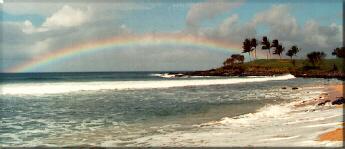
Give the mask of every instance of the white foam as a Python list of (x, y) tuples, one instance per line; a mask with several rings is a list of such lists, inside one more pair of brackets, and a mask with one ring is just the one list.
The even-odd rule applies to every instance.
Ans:
[(305, 126), (302, 126), (308, 128), (317, 127), (325, 127), (337, 125), (340, 123), (338, 122), (333, 122), (333, 123), (319, 124)]
[(168, 78), (175, 78), (177, 76), (173, 74), (164, 73), (166, 74), (159, 75), (161, 76), (159, 77)]
[(222, 124), (226, 127), (241, 126), (247, 126), (254, 125), (252, 124), (262, 120), (267, 120), (267, 118), (279, 118), (286, 114), (286, 113), (291, 112), (291, 108), (287, 105), (269, 105), (262, 108), (257, 112), (255, 113), (251, 113), (243, 115), (237, 117), (231, 118), (226, 117), (222, 119), (222, 120), (217, 123)]
[(265, 139), (259, 141), (272, 141), (285, 140), (292, 139), (300, 137), (299, 135), (295, 135), (297, 136), (285, 137), (280, 137)]
[(155, 73), (153, 74), (149, 74), (149, 76), (152, 76), (159, 77), (163, 74)]
[(214, 85), (229, 84), (233, 84), (251, 82), (260, 82), (278, 80), (286, 80), (295, 78), (293, 75), (289, 74), (287, 75), (268, 77), (235, 78), (221, 79), (214, 79), (182, 80), (167, 80), (145, 81), (109, 81), (87, 82), (67, 82), (45, 83), (23, 83), (5, 84), (1, 85), (1, 94), (29, 94), (33, 95), (40, 94), (51, 94), (71, 92), (82, 91), (110, 90), (138, 89), (166, 88), (173, 87), (196, 86)]
[(153, 75), (158, 76), (164, 78), (187, 78), (190, 76), (184, 76), (184, 75), (180, 73), (178, 74), (173, 74), (166, 73), (162, 74), (155, 74)]
[[(305, 112), (311, 107), (303, 107), (295, 108), (290, 103), (286, 104), (276, 105), (269, 105), (260, 109), (258, 112), (244, 115), (232, 118), (224, 118), (219, 121), (198, 125), (197, 131), (182, 131), (143, 137), (136, 139), (137, 145), (156, 146), (169, 146), (178, 147), (182, 146), (203, 147), (212, 147), (247, 146), (267, 147), (268, 146), (283, 147), (312, 146), (320, 147), (325, 146), (339, 147), (342, 146), (342, 141), (334, 142), (320, 141), (316, 141), (320, 134), (333, 130), (340, 127), (343, 120), (343, 110), (335, 108), (334, 107), (330, 109), (326, 107), (321, 109), (317, 109), (312, 112)], [(298, 123), (290, 123), (290, 122), (298, 121)]]

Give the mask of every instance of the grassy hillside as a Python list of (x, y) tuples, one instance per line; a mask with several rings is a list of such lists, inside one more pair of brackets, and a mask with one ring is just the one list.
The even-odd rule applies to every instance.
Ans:
[[(344, 63), (343, 59), (325, 59), (319, 64), (315, 67), (310, 63), (306, 60), (300, 59), (295, 60), (295, 67), (290, 59), (260, 59), (255, 61), (246, 62), (243, 64), (237, 64), (225, 66), (218, 68), (205, 71), (199, 71), (186, 73), (186, 75), (205, 76), (263, 76), (276, 75), (290, 73), (298, 77), (308, 77), (329, 78), (344, 78), (345, 74), (344, 73)], [(335, 64), (338, 70), (339, 71), (333, 71), (333, 65)]]
[[(256, 60), (249, 62), (247, 62), (243, 64), (244, 68), (247, 69), (251, 67), (264, 67), (276, 69), (287, 69), (285, 70), (293, 69), (300, 70), (302, 71), (304, 66), (312, 66), (308, 61), (303, 59), (299, 59), (295, 60), (295, 65), (294, 67), (290, 59), (267, 59), (269, 60), (263, 59), (258, 59), (260, 60)], [(343, 59), (326, 59), (319, 65), (320, 67), (319, 71), (320, 70), (328, 71), (333, 69), (333, 65), (334, 63), (337, 67), (339, 71), (344, 71), (344, 68)]]

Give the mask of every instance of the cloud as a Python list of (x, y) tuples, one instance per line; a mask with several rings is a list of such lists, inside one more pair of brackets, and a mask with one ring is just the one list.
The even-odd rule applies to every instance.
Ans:
[[(241, 44), (245, 38), (251, 38), (255, 37), (259, 40), (261, 40), (262, 36), (268, 36), (270, 40), (278, 39), (282, 42), (286, 49), (290, 48), (294, 44), (300, 47), (303, 50), (299, 53), (300, 57), (304, 57), (308, 53), (312, 51), (324, 51), (331, 57), (331, 50), (342, 45), (342, 26), (332, 22), (330, 25), (322, 25), (312, 19), (308, 20), (303, 24), (298, 24), (296, 17), (291, 14), (291, 9), (288, 5), (284, 5), (272, 5), (272, 7), (256, 14), (251, 20), (243, 23), (238, 20), (242, 17), (238, 14), (232, 14), (221, 22), (218, 26), (211, 28), (199, 28), (193, 34), (204, 36), (213, 40), (223, 41), (224, 42)], [(262, 33), (257, 27), (262, 26), (266, 27), (268, 32)]]
[(241, 0), (239, 0), (231, 2), (223, 0), (215, 1), (207, 0), (209, 1), (199, 3), (192, 5), (190, 9), (187, 14), (186, 20), (187, 26), (194, 28), (199, 26), (198, 25), (203, 21), (208, 20), (222, 13), (229, 11), (233, 8), (237, 7), (241, 5), (243, 1)]
[[(8, 68), (29, 60), (35, 59), (42, 55), (54, 52), (54, 51), (80, 43), (89, 42), (104, 39), (115, 36), (119, 36), (129, 34), (135, 34), (125, 23), (117, 21), (118, 15), (126, 13), (129, 10), (139, 10), (152, 8), (150, 4), (140, 8), (138, 7), (127, 8), (121, 4), (122, 8), (110, 8), (103, 3), (90, 6), (80, 5), (73, 3), (66, 5), (60, 5), (57, 9), (54, 2), (50, 7), (56, 11), (49, 11), (50, 14), (46, 14), (49, 10), (40, 13), (45, 14), (46, 18), (41, 25), (36, 26), (29, 20), (13, 22), (3, 22), (4, 34), (4, 43), (2, 46), (2, 56), (6, 58), (2, 64), (3, 68)], [(131, 49), (102, 52), (92, 55), (88, 55), (76, 57), (72, 60), (68, 60), (50, 65), (37, 71), (83, 71), (87, 70), (94, 71), (108, 71), (112, 70), (116, 71), (141, 70), (186, 70), (191, 68), (196, 69), (206, 69), (221, 64), (223, 59), (227, 56), (222, 52), (215, 52), (198, 49), (191, 49), (179, 47), (168, 47), (155, 46), (151, 47), (138, 47)], [(111, 3), (108, 5), (113, 5), (116, 3)], [(133, 3), (124, 3), (128, 5)]]
[[(96, 11), (100, 5), (94, 6), (88, 9), (84, 4), (80, 6), (73, 3), (70, 5), (59, 5), (61, 7), (47, 17), (43, 24), (35, 27), (29, 19), (22, 22), (1, 22), (4, 37), (2, 40), (2, 56), (8, 59), (15, 59), (20, 61), (37, 57), (36, 55), (48, 53), (54, 50), (68, 46), (74, 43), (77, 43), (96, 40), (120, 34), (126, 34), (132, 31), (124, 24), (121, 25), (114, 22), (114, 17), (111, 21), (103, 19), (101, 22), (95, 15), (101, 15), (101, 13)], [(41, 6), (50, 6), (52, 9), (56, 4), (54, 3), (50, 5), (38, 5)], [(19, 7), (23, 5), (23, 3), (19, 3)], [(18, 5), (9, 5), (13, 7)], [(6, 3), (6, 5), (14, 3)]]
[(33, 55), (37, 55), (45, 51), (47, 50), (45, 49), (49, 49), (53, 41), (53, 39), (51, 38), (46, 38), (46, 39), (38, 41), (36, 41), (33, 45), (28, 47), (28, 49), (32, 49), (30, 51)]
[(237, 14), (233, 14), (227, 18), (217, 27), (211, 32), (207, 35), (217, 38), (219, 40), (221, 40), (222, 39), (232, 43), (242, 43), (242, 42), (244, 38), (255, 37), (256, 35), (256, 31), (255, 26), (252, 25), (248, 23), (244, 24), (239, 23), (239, 15)]
[(330, 51), (334, 48), (342, 45), (342, 26), (335, 23), (333, 23), (328, 26), (321, 25), (317, 22), (311, 19), (306, 21), (305, 25), (299, 25), (295, 16), (291, 15), (291, 8), (287, 5), (274, 5), (269, 9), (261, 12), (254, 16), (251, 22), (253, 26), (264, 25), (268, 27), (269, 31), (267, 34), (271, 39), (278, 39), (284, 43), (288, 48), (293, 44), (295, 44), (302, 48), (300, 55), (304, 56), (307, 52), (323, 50), (330, 56)]
[(290, 10), (288, 6), (289, 5), (285, 5), (281, 4), (282, 5), (274, 5), (269, 9), (265, 11), (259, 13), (255, 15), (252, 21), (253, 25), (257, 26), (261, 24), (266, 26), (269, 27), (269, 34), (275, 38), (282, 39), (280, 38), (285, 38), (293, 39), (299, 36), (300, 32), (299, 31), (301, 30), (299, 26), (298, 25), (296, 18), (290, 14)]
[(28, 20), (25, 20), (23, 26), (23, 32), (30, 34), (36, 32), (45, 32), (51, 30), (58, 29), (66, 27), (72, 27), (79, 26), (88, 22), (91, 21), (91, 17), (92, 13), (87, 9), (83, 10), (82, 9), (74, 8), (68, 5), (64, 5), (61, 9), (54, 13), (50, 16), (46, 18), (44, 22), (38, 27), (33, 26), (32, 22)]
[(90, 20), (89, 16), (90, 16), (89, 12), (74, 8), (68, 5), (64, 5), (61, 9), (56, 12), (46, 19), (44, 23), (43, 22), (42, 27), (49, 28), (65, 27), (69, 27), (78, 26)]
[(30, 20), (26, 20), (22, 22), (1, 22), (3, 30), (2, 34), (3, 34), (1, 49), (1, 56), (4, 61), (2, 63), (4, 67), (9, 67), (23, 62), (28, 60), (37, 58), (39, 54), (40, 55), (46, 54), (62, 48), (70, 46), (78, 43), (94, 41), (119, 35), (127, 34), (131, 33), (131, 29), (130, 29), (124, 24), (120, 24), (116, 22), (95, 21), (91, 21), (87, 23), (81, 24), (78, 26), (65, 27), (51, 28), (47, 29), (47, 28), (41, 26), (35, 27)]
[(21, 24), (22, 31), (25, 33), (30, 34), (36, 32), (44, 32), (49, 30), (48, 28), (44, 27), (35, 27), (32, 23), (31, 21), (27, 20), (26, 19), (23, 23), (21, 22), (15, 22)]
[[(3, 37), (1, 40), (2, 44), (1, 45), (1, 57), (4, 61), (3, 60), (3, 65), (10, 66), (10, 65), (14, 65), (19, 62), (21, 62), (35, 56), (35, 54), (39, 54), (42, 49), (44, 40), (42, 36), (38, 36), (38, 34), (28, 34), (24, 32), (31, 32), (32, 28), (32, 24), (28, 21), (24, 21), (26, 22), (2, 22), (2, 26), (3, 30), (2, 35), (3, 33)], [(39, 47), (42, 47), (39, 49), (35, 49)], [(37, 42), (41, 41), (41, 43), (40, 44)], [(46, 48), (42, 50), (46, 51)], [(36, 45), (36, 48), (32, 48), (35, 47)], [(15, 61), (16, 63), (12, 62)]]
[(47, 2), (41, 2), (23, 1), (5, 1), (7, 2), (3, 4), (3, 11), (15, 15), (32, 14), (44, 16), (47, 16), (56, 11), (63, 6), (63, 3)]
[[(67, 59), (58, 63), (53, 63), (46, 67), (42, 67), (37, 71), (128, 71), (161, 70), (175, 70), (206, 69), (219, 66), (228, 55), (228, 52), (218, 51), (220, 52), (196, 48), (192, 48), (176, 46), (140, 46), (142, 47), (137, 47), (122, 49), (98, 51), (97, 54), (83, 55), (77, 56), (72, 59)], [(30, 26), (28, 22), (6, 23), (6, 31), (5, 36), (7, 41), (11, 41), (11, 38), (16, 39), (17, 35), (20, 39), (10, 42), (4, 44), (4, 56), (6, 59), (3, 65), (5, 68), (10, 67), (28, 60), (38, 58), (40, 55), (49, 53), (59, 49), (80, 43), (93, 41), (115, 36), (119, 36), (129, 34), (133, 34), (125, 24), (119, 24), (115, 23), (109, 24), (103, 24), (102, 27), (99, 27), (103, 22), (97, 22), (85, 24), (77, 27), (63, 28), (56, 30), (51, 30), (44, 32), (34, 32), (30, 34), (24, 33), (22, 29), (24, 25)]]
[(310, 45), (314, 45), (320, 48), (326, 48), (331, 46), (332, 45), (338, 45), (341, 43), (342, 39), (342, 26), (337, 24), (333, 23), (328, 26), (320, 26), (317, 22), (313, 20), (310, 20), (305, 23), (304, 28), (305, 43)]
[(239, 18), (239, 15), (237, 14), (233, 14), (235, 15), (232, 15), (224, 20), (220, 26), (219, 28), (220, 32), (229, 32), (229, 30), (230, 30), (232, 26), (236, 25)]
[[(38, 15), (47, 17), (56, 12), (60, 9), (65, 5), (66, 5), (66, 1), (56, 0), (42, 1), (36, 2), (32, 0), (28, 0), (26, 1), (6, 1), (6, 2), (3, 6), (2, 10), (8, 13), (15, 15), (27, 15), (29, 14), (34, 15)], [(107, 12), (109, 16), (109, 14), (117, 14), (113, 12), (135, 10), (139, 10), (152, 9), (156, 4), (154, 3), (150, 4), (146, 3), (143, 5), (144, 1), (143, 3), (125, 2), (127, 3), (112, 1), (74, 1), (67, 4), (73, 8), (84, 9), (90, 8), (94, 11), (101, 12)]]
[(93, 1), (81, 3), (83, 2), (64, 3), (60, 1), (48, 2), (39, 2), (41, 3), (33, 2), (13, 1), (5, 3), (7, 4), (3, 6), (3, 11), (10, 14), (15, 16), (18, 15), (36, 15), (45, 17), (45, 20), (39, 25), (34, 26), (30, 20), (26, 20), (24, 29), (25, 33), (42, 32), (69, 27), (73, 27), (80, 26), (87, 23), (104, 22), (102, 23), (112, 22), (126, 15), (130, 11), (145, 10), (152, 9), (160, 4), (152, 3), (143, 5), (139, 3), (134, 3), (130, 2), (126, 3), (106, 1), (95, 2), (91, 2)]
[[(53, 11), (47, 9), (37, 13), (46, 15), (46, 18), (41, 25), (36, 26), (29, 20), (17, 22), (0, 22), (3, 28), (2, 49), (3, 66), (6, 67), (12, 66), (21, 62), (36, 58), (40, 55), (49, 53), (75, 44), (94, 41), (111, 37), (132, 34), (136, 34), (123, 22), (118, 21), (120, 17), (125, 17), (128, 10), (134, 10), (151, 9), (150, 3), (143, 6), (138, 6), (133, 3), (124, 3), (124, 5), (133, 6), (126, 8), (121, 4), (119, 8), (117, 3), (95, 3), (92, 5), (89, 3), (82, 4), (70, 3), (68, 5), (57, 3), (48, 3), (52, 5), (39, 5), (38, 7), (49, 6)], [(283, 42), (287, 49), (292, 44), (296, 44), (303, 49), (301, 55), (313, 50), (330, 50), (335, 47), (342, 45), (342, 25), (334, 23), (327, 25), (322, 25), (314, 20), (309, 20), (304, 24), (300, 24), (292, 14), (289, 5), (271, 5), (273, 6), (255, 15), (249, 22), (241, 22), (241, 14), (231, 14), (216, 26), (212, 27), (195, 27), (196, 32), (190, 32), (187, 30), (176, 31), (176, 34), (191, 34), (191, 36), (198, 36), (231, 44), (241, 45), (244, 38), (258, 37), (259, 41), (263, 34), (258, 31), (258, 26), (265, 26), (269, 31), (263, 35), (268, 35), (271, 40), (276, 38)], [(52, 71), (59, 71), (63, 70), (72, 71), (95, 70), (100, 71), (115, 70), (113, 71), (140, 70), (169, 70), (206, 69), (219, 66), (229, 53), (177, 47), (165, 47), (157, 46), (155, 47), (137, 47), (132, 49), (120, 50), (108, 52), (100, 52), (91, 56), (83, 56), (74, 60), (67, 60), (58, 64), (53, 64), (54, 67), (44, 68), (41, 70)], [(203, 22), (232, 9), (241, 4), (237, 4), (221, 1), (214, 3), (209, 1), (193, 5), (188, 12), (186, 23), (191, 27), (194, 25), (198, 26)], [(17, 6), (18, 11), (23, 11)], [(164, 32), (168, 34), (172, 32)]]

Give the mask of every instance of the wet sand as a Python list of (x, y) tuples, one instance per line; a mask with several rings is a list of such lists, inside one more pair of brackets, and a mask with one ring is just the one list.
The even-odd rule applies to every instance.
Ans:
[[(319, 98), (320, 99), (313, 99), (301, 102), (296, 105), (297, 107), (309, 105), (316, 105), (322, 103), (326, 104), (329, 103), (330, 103), (340, 97), (343, 97), (344, 93), (343, 91), (344, 89), (342, 84), (338, 84), (336, 85), (331, 85), (326, 89), (326, 93), (321, 94)], [(318, 141), (344, 141), (344, 132), (343, 128), (337, 128), (335, 130), (329, 131), (319, 135)], [(340, 105), (336, 105), (335, 108), (343, 108), (344, 106), (344, 104)], [(339, 124), (343, 127), (345, 123), (341, 123), (343, 124)]]
[[(197, 147), (201, 146), (216, 147), (242, 146), (281, 147), (289, 147), (296, 146), (304, 147), (308, 146), (321, 147), (340, 147), (343, 143), (343, 109), (343, 105), (333, 105), (330, 103), (337, 98), (343, 96), (343, 84), (332, 84), (326, 85), (321, 94), (311, 99), (297, 100), (288, 104), (274, 105), (263, 108), (257, 112), (244, 115), (240, 117), (230, 118), (224, 118), (219, 121), (213, 121), (199, 125), (198, 131), (194, 132), (177, 132), (143, 138), (136, 140), (139, 146), (143, 145), (152, 146), (190, 146)], [(317, 104), (324, 102), (326, 104), (319, 105)]]
[[(344, 141), (344, 132), (343, 128), (337, 128), (337, 129), (324, 133), (319, 136), (319, 141)], [(329, 89), (328, 95), (327, 97), (326, 95), (324, 100), (331, 100), (331, 101), (339, 97), (343, 97), (344, 94), (343, 89), (343, 85), (333, 85), (335, 86), (330, 86)], [(340, 105), (337, 105), (336, 108), (344, 108), (344, 104)], [(344, 121), (341, 125), (343, 127), (344, 125)]]
[[(343, 97), (344, 93), (343, 90), (344, 88), (343, 84), (336, 84), (334, 85), (329, 85), (325, 90), (326, 93), (324, 93), (320, 94), (319, 98), (315, 98), (307, 100), (302, 100), (304, 101), (297, 102), (297, 104), (295, 104), (295, 107), (300, 107), (312, 105), (316, 105), (322, 103), (326, 104), (329, 103), (333, 102), (335, 100), (340, 97)], [(344, 106), (342, 105), (336, 105), (337, 108), (341, 108)]]

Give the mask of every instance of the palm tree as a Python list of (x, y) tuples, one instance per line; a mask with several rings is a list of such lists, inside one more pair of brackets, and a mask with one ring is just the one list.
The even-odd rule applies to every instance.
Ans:
[(281, 56), (279, 55), (281, 55), (283, 48), (279, 43), (280, 42), (276, 39), (275, 39), (272, 41), (271, 48), (274, 48), (273, 54), (276, 54), (280, 56), (280, 58), (281, 60)]
[(294, 45), (287, 51), (286, 55), (290, 57), (292, 61), (292, 57), (296, 55), (301, 49), (300, 49), (295, 45)]
[(275, 54), (279, 55), (280, 59), (281, 59), (281, 55), (282, 53), (285, 49), (282, 45), (278, 45), (273, 52), (273, 54)]
[(337, 48), (333, 50), (332, 55), (334, 55), (339, 58), (345, 58), (345, 47), (340, 47), (342, 48)]
[[(249, 59), (251, 57), (250, 53), (252, 49), (251, 43), (249, 39), (247, 37), (243, 43), (243, 47), (242, 45), (243, 50), (242, 53), (248, 53), (249, 55)], [(251, 62), (251, 59), (250, 60)]]
[(292, 58), (294, 54), (292, 51), (293, 50), (288, 50), (286, 54), (286, 55), (290, 57), (290, 58), (292, 62)]
[(315, 68), (316, 64), (318, 64), (323, 61), (323, 60), (326, 56), (327, 55), (323, 52), (312, 52), (308, 54), (307, 55), (308, 60)]
[(267, 58), (268, 60), (268, 54), (271, 55), (270, 50), (271, 46), (270, 45), (269, 39), (265, 36), (262, 38), (261, 44), (263, 45), (262, 48), (264, 50), (268, 50)]
[(257, 58), (256, 55), (257, 55), (256, 52), (256, 48), (258, 44), (256, 38), (252, 38), (251, 41), (251, 46), (254, 51), (254, 55), (255, 59)]
[(296, 45), (294, 45), (287, 51), (286, 55), (289, 56), (293, 65), (294, 67), (295, 65), (295, 60), (292, 60), (292, 57), (296, 55), (300, 50)]
[(279, 45), (279, 41), (276, 39), (275, 38), (272, 42), (271, 48), (272, 47), (273, 47), (277, 48)]

